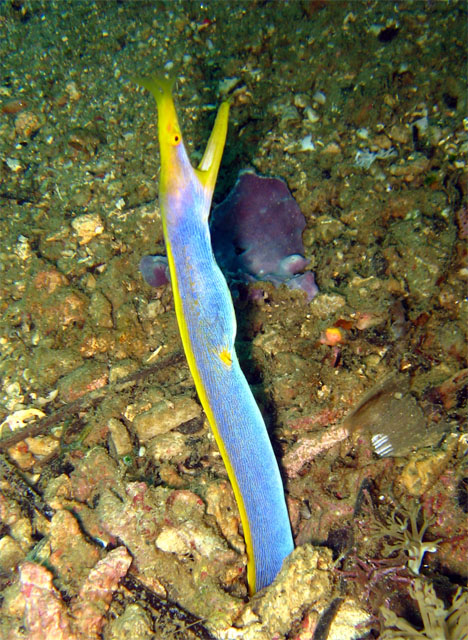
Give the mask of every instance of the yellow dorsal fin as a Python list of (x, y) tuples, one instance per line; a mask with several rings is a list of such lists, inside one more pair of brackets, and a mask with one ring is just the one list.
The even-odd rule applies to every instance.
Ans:
[(200, 179), (206, 189), (213, 193), (220, 165), (227, 134), (229, 112), (230, 104), (226, 101), (220, 105), (212, 131), (203, 156), (197, 170)]

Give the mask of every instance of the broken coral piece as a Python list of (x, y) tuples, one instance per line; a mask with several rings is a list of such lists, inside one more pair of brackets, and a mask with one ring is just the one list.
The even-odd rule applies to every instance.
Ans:
[(52, 583), (53, 574), (43, 566), (32, 562), (24, 562), (20, 567), (20, 588), (25, 601), (25, 625), (28, 632), (27, 640), (79, 640), (84, 637), (88, 640), (98, 640), (102, 629), (106, 621), (106, 614), (120, 579), (125, 576), (133, 560), (125, 547), (121, 546), (111, 551), (91, 569), (77, 596), (72, 600), (71, 609), (73, 618), (70, 616), (59, 592)]
[(78, 631), (90, 640), (101, 638), (101, 632), (106, 621), (105, 615), (111, 602), (114, 592), (117, 588), (120, 580), (126, 575), (132, 561), (132, 558), (124, 546), (120, 546), (108, 553), (105, 558), (99, 561), (90, 572), (79, 593), (72, 605), (72, 612), (76, 621), (75, 625)]
[(52, 583), (53, 576), (44, 566), (31, 562), (25, 562), (20, 567), (20, 584), (21, 592), (25, 600), (25, 624), (29, 640), (47, 640), (51, 638), (55, 640), (77, 640), (77, 636), (72, 632), (70, 622), (65, 605), (62, 600), (60, 593), (56, 590)]

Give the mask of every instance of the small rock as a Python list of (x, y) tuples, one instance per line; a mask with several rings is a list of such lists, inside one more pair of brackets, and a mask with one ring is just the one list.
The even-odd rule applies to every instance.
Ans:
[(111, 367), (109, 375), (109, 379), (110, 383), (114, 383), (123, 378), (125, 378), (133, 373), (138, 370), (138, 365), (134, 360), (127, 359), (116, 363)]
[(71, 402), (81, 397), (91, 391), (104, 387), (108, 381), (108, 373), (106, 364), (95, 362), (87, 362), (82, 366), (77, 368), (76, 370), (60, 379), (57, 384), (61, 398), (66, 402)]
[(411, 296), (420, 302), (430, 299), (439, 288), (438, 282), (445, 269), (452, 251), (456, 233), (453, 221), (440, 228), (436, 228), (436, 221), (424, 219), (417, 210), (412, 217), (407, 215), (405, 219), (396, 221), (391, 225), (385, 239), (383, 254), (388, 263), (388, 272), (396, 278), (404, 280)]
[(151, 640), (155, 637), (153, 633), (153, 629), (150, 617), (144, 609), (137, 604), (128, 604), (121, 615), (111, 621), (106, 629), (106, 636), (107, 640), (122, 640), (122, 638), (130, 638), (133, 640)]
[(23, 169), (23, 167), (19, 160), (15, 158), (11, 157), (7, 157), (5, 161), (5, 162), (8, 167), (12, 172), (17, 173), (21, 172)]
[(24, 110), (28, 106), (26, 101), (22, 97), (17, 99), (13, 99), (8, 101), (3, 104), (1, 109), (2, 113), (12, 114), (16, 114)]
[(394, 125), (390, 128), (389, 135), (392, 140), (401, 144), (407, 144), (411, 138), (411, 134), (409, 129), (407, 126), (399, 125)]
[(28, 291), (28, 312), (38, 331), (43, 334), (48, 334), (63, 330), (71, 325), (82, 327), (85, 323), (89, 301), (87, 297), (81, 291), (68, 287), (62, 287), (51, 293), (46, 290), (42, 289), (37, 278), (32, 284)]
[(131, 452), (133, 448), (131, 440), (127, 430), (124, 424), (115, 418), (109, 418), (108, 425), (114, 447), (118, 456), (123, 456)]
[(232, 547), (242, 553), (245, 551), (244, 541), (239, 532), (240, 517), (231, 486), (228, 482), (223, 481), (218, 484), (213, 482), (207, 486), (205, 498), (207, 503), (207, 513), (214, 516), (222, 533)]
[(60, 474), (62, 475), (50, 479), (45, 489), (43, 494), (45, 502), (53, 509), (55, 510), (63, 508), (73, 497), (73, 491), (70, 478), (65, 474)]
[(53, 293), (58, 289), (67, 285), (68, 281), (65, 276), (54, 268), (40, 270), (35, 276), (33, 282), (33, 286), (37, 289), (49, 295)]
[(32, 469), (35, 463), (35, 459), (25, 442), (21, 441), (22, 442), (17, 443), (8, 449), (8, 454), (15, 463), (22, 471), (26, 471)]
[(325, 431), (320, 431), (309, 436), (299, 439), (298, 441), (284, 457), (282, 463), (285, 471), (288, 477), (296, 477), (305, 465), (313, 460), (316, 456), (349, 437), (349, 432), (347, 428), (340, 426), (336, 426)]
[(85, 578), (89, 570), (95, 565), (99, 558), (99, 552), (96, 546), (88, 542), (81, 530), (77, 520), (67, 509), (57, 510), (52, 518), (48, 542), (50, 549), (50, 555), (47, 559), (47, 565), (53, 568), (57, 586), (62, 589), (66, 589), (68, 593), (74, 593)]
[(81, 94), (77, 87), (75, 82), (71, 81), (66, 84), (65, 89), (65, 90), (69, 97), (71, 101), (76, 101), (80, 99), (81, 98)]
[(18, 564), (24, 557), (24, 553), (19, 544), (12, 538), (8, 535), (4, 535), (0, 540), (0, 568), (3, 572), (7, 573), (14, 570)]
[(340, 605), (328, 630), (327, 640), (354, 640), (363, 637), (363, 631), (366, 625), (371, 622), (372, 616), (366, 610), (353, 600), (346, 600)]
[(318, 616), (329, 606), (331, 591), (333, 565), (331, 549), (317, 548), (307, 544), (296, 548), (284, 562), (283, 567), (272, 585), (261, 592), (248, 603), (235, 627), (228, 629), (224, 637), (230, 640), (271, 640), (276, 637), (282, 637), (289, 632), (290, 623), (301, 611), (310, 610)]
[(311, 303), (309, 307), (312, 315), (321, 319), (325, 319), (331, 316), (347, 304), (343, 296), (336, 294), (318, 294)]
[[(103, 491), (106, 487), (111, 487), (115, 490), (120, 490), (119, 475), (119, 469), (117, 464), (107, 453), (103, 448), (98, 446), (89, 450), (84, 457), (75, 463), (75, 468), (70, 477), (72, 482), (73, 493), (73, 497), (80, 502), (87, 502), (92, 504), (93, 499)], [(95, 472), (99, 469), (99, 473)]]
[(50, 456), (60, 448), (60, 441), (55, 437), (47, 435), (40, 435), (35, 437), (26, 439), (26, 442), (30, 451), (36, 459), (43, 459)]
[(98, 214), (84, 214), (72, 219), (71, 225), (79, 237), (79, 244), (83, 245), (88, 243), (95, 237), (104, 231), (104, 226), (102, 220)]
[(155, 542), (156, 546), (162, 551), (174, 553), (181, 556), (196, 553), (212, 561), (224, 561), (230, 557), (235, 560), (236, 555), (233, 551), (229, 551), (222, 543), (222, 539), (211, 529), (202, 523), (189, 520), (175, 526), (168, 526), (164, 527)]
[(394, 176), (403, 178), (407, 182), (412, 182), (416, 176), (426, 173), (430, 165), (430, 160), (421, 154), (416, 154), (415, 156), (410, 158), (399, 164), (395, 163), (389, 167), (389, 173)]
[(34, 348), (32, 356), (32, 368), (36, 379), (42, 387), (50, 389), (60, 377), (70, 373), (85, 362), (75, 350), (71, 348), (59, 349), (53, 349), (41, 344)]
[(391, 148), (392, 147), (392, 143), (388, 136), (384, 134), (379, 134), (381, 135), (377, 135), (372, 138), (372, 143), (379, 148), (387, 150)]
[(320, 117), (316, 110), (309, 106), (306, 106), (305, 110), (304, 108), (304, 113), (310, 122), (315, 123), (319, 121)]
[(342, 153), (342, 151), (339, 145), (335, 142), (331, 142), (327, 144), (327, 146), (322, 149), (321, 153), (325, 155), (334, 156), (336, 156)]
[(445, 451), (432, 452), (422, 451), (417, 455), (412, 457), (402, 470), (397, 479), (397, 483), (401, 485), (410, 495), (416, 496), (420, 496), (430, 488), (446, 467), (452, 456), (457, 444), (457, 438), (453, 437)]
[(191, 450), (186, 444), (186, 436), (180, 433), (174, 432), (168, 432), (155, 437), (149, 442), (148, 449), (148, 455), (157, 462), (169, 460), (173, 462), (182, 462), (190, 456)]
[(86, 327), (81, 336), (81, 342), (79, 346), (79, 353), (85, 358), (91, 358), (97, 354), (108, 353), (113, 350), (116, 342), (115, 337), (112, 331), (104, 329), (92, 330), (88, 327)]
[(315, 233), (317, 240), (325, 244), (329, 243), (340, 236), (343, 232), (345, 227), (342, 222), (336, 218), (326, 215), (322, 215), (317, 218), (315, 222)]
[(96, 326), (106, 328), (113, 328), (112, 310), (112, 306), (108, 299), (99, 291), (95, 291), (91, 297), (89, 308), (89, 313), (91, 318), (96, 325)]
[(136, 416), (133, 423), (135, 429), (140, 442), (144, 443), (158, 435), (164, 434), (201, 415), (201, 407), (192, 399), (186, 396), (179, 396), (171, 402), (164, 400), (158, 403), (149, 410)]
[(39, 129), (41, 125), (38, 117), (33, 113), (29, 111), (21, 111), (17, 116), (15, 120), (15, 128), (17, 135), (23, 139), (31, 137), (32, 134)]

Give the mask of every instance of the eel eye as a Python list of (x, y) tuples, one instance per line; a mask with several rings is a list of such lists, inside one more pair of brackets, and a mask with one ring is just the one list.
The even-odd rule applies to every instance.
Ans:
[(176, 145), (178, 145), (180, 141), (180, 136), (177, 134), (176, 133), (173, 137), (173, 143)]

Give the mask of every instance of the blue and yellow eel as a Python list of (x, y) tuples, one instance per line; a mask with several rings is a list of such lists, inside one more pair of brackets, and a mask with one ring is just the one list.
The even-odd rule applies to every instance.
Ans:
[(231, 296), (225, 279), (215, 260), (212, 250), (208, 220), (213, 193), (227, 135), (229, 102), (221, 103), (203, 156), (198, 168), (193, 168), (184, 145), (172, 95), (173, 79), (154, 77), (148, 79), (138, 78), (137, 82), (152, 93), (157, 103), (160, 164), (159, 201), (176, 314), (183, 345), (199, 398), (212, 430), (227, 470), (239, 509), (247, 551), (247, 577), (250, 596), (271, 583), (294, 546), (280, 473), (263, 418), (239, 364), (235, 350), (236, 320)]

